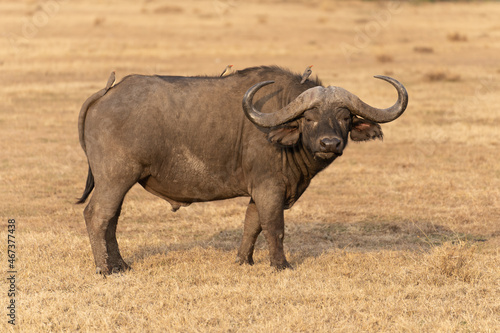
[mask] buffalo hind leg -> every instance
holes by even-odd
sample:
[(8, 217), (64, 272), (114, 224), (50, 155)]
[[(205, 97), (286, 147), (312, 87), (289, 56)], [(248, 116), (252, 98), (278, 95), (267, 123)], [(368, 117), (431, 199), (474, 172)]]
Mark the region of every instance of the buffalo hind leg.
[(94, 193), (88, 205), (84, 211), (84, 215), (96, 266), (96, 273), (109, 274), (129, 269), (129, 267), (125, 262), (121, 256), (116, 238), (116, 230), (119, 217), (124, 196), (130, 187), (117, 191), (104, 190), (101, 188), (96, 188)]
[(112, 268), (111, 273), (128, 270), (131, 268), (123, 259), (120, 254), (116, 237), (116, 232), (118, 220), (119, 216), (120, 216), (123, 199), (114, 217), (111, 219), (107, 229), (106, 230), (106, 235), (105, 235), (108, 253), (109, 263)]
[(257, 208), (255, 203), (252, 198), (247, 208), (244, 224), (244, 229), (242, 241), (238, 253), (238, 264), (245, 264), (254, 265), (253, 257), (254, 247), (258, 236), (262, 230), (259, 219)]

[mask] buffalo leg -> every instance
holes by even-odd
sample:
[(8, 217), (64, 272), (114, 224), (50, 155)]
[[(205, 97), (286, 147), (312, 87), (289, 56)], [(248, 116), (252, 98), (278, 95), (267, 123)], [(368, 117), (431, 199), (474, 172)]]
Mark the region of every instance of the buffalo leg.
[(130, 268), (124, 261), (121, 256), (116, 238), (116, 232), (117, 224), (121, 209), (123, 199), (129, 188), (117, 192), (96, 188), (90, 202), (84, 211), (84, 215), (97, 270), (98, 273), (109, 274)]
[(263, 186), (261, 191), (254, 191), (257, 192), (253, 196), (258, 212), (260, 224), (267, 242), (269, 249), (270, 261), (271, 265), (279, 270), (287, 268), (291, 268), (285, 257), (283, 245), (284, 235), (284, 207), (283, 200), (284, 196), (278, 189), (275, 194), (272, 192), (273, 186)]
[(259, 219), (257, 208), (255, 203), (252, 198), (247, 208), (244, 224), (244, 229), (242, 241), (238, 253), (238, 262), (241, 264), (245, 264), (254, 265), (253, 257), (254, 247), (258, 236), (262, 230)]

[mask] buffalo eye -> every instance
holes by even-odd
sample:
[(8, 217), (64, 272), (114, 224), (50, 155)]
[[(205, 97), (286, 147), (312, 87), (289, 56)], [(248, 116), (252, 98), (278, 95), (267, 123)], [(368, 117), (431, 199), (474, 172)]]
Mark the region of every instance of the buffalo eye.
[(351, 112), (347, 109), (344, 108), (342, 113), (341, 114), (341, 118), (344, 123), (348, 123), (352, 120), (352, 116)]
[(309, 110), (304, 115), (304, 119), (305, 117), (306, 122), (310, 123), (311, 122), (316, 122), (318, 121), (317, 117), (318, 116), (314, 114), (316, 113), (311, 112), (311, 111), (316, 109), (313, 109)]

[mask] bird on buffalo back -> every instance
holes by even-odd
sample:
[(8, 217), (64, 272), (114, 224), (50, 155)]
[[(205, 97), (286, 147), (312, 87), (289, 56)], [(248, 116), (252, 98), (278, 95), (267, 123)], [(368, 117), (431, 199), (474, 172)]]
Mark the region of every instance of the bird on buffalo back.
[(311, 65), (307, 67), (304, 72), (302, 76), (302, 80), (301, 80), (300, 84), (303, 84), (309, 77), (312, 73), (312, 69), (310, 69), (314, 66), (312, 65)]
[(222, 76), (231, 74), (233, 65), (230, 65), (226, 66), (226, 67), (220, 75), (220, 77), (224, 77)]

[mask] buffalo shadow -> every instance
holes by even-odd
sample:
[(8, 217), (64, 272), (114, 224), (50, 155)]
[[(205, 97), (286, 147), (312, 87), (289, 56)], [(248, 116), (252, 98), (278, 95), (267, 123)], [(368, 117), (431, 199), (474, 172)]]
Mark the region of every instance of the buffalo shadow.
[[(350, 252), (374, 252), (382, 250), (419, 252), (428, 251), (447, 242), (459, 242), (463, 241), (476, 242), (483, 242), (487, 240), (485, 236), (460, 233), (455, 232), (447, 227), (427, 221), (406, 221), (364, 221), (351, 223), (345, 222), (310, 222), (288, 221), (285, 228), (285, 250), (294, 258), (289, 258), (292, 265), (301, 263), (308, 258), (313, 258), (334, 250), (342, 250)], [(239, 247), (243, 232), (243, 227), (239, 228), (220, 230), (192, 241), (172, 244), (143, 246), (130, 257), (125, 259), (132, 264), (154, 255), (165, 255), (170, 252), (185, 251), (196, 248), (209, 249), (209, 248), (236, 253)], [(262, 234), (258, 237), (255, 247), (256, 251), (267, 250), (267, 245)]]

